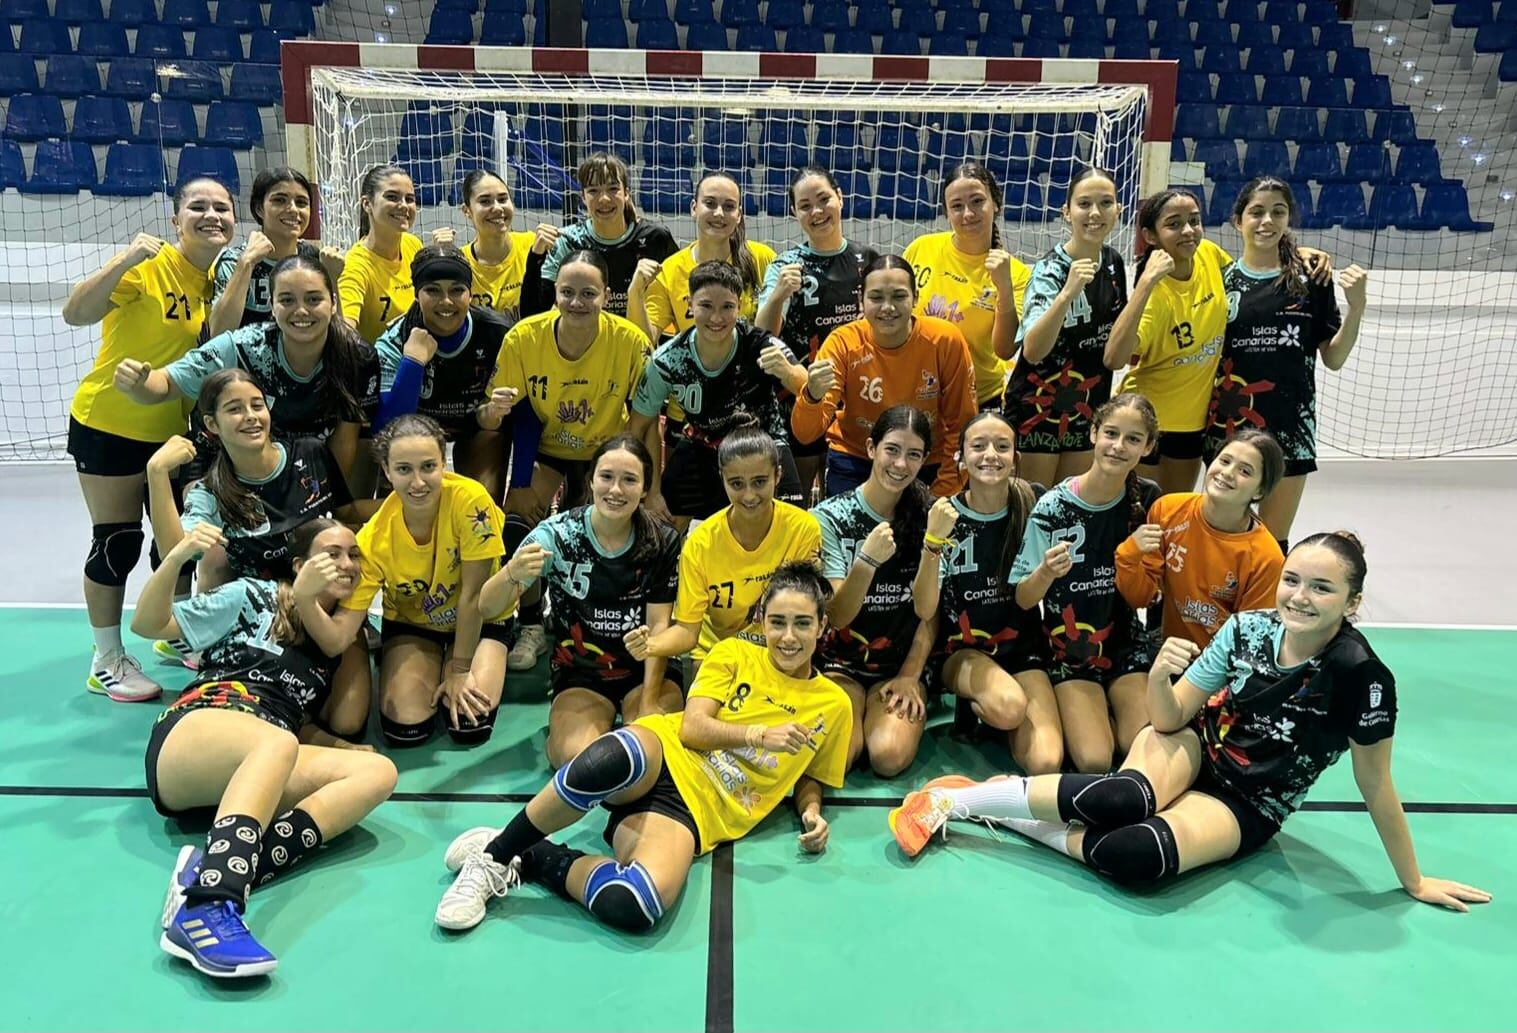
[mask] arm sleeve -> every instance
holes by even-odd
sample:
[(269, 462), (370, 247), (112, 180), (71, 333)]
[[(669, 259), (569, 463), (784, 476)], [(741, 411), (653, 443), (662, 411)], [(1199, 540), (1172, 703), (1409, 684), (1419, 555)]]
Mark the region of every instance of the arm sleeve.
[(737, 640), (724, 640), (713, 648), (703, 662), (692, 686), (687, 694), (687, 698), (702, 698), (713, 699), (725, 704), (730, 697), (737, 680), (737, 666), (734, 646)]
[(196, 651), (202, 650), (224, 638), (236, 625), (238, 617), (247, 603), (249, 597), (244, 581), (237, 580), (172, 604), (172, 612), (184, 640)]
[(180, 523), (186, 534), (201, 523), (209, 523), (218, 528), (224, 526), (215, 497), (205, 487), (202, 483), (196, 483), (187, 490), (184, 497), (184, 507)]
[(238, 363), (237, 350), (230, 331), (214, 337), (190, 351), (164, 368), (165, 375), (183, 395), (191, 399), (196, 398), (205, 379), (219, 370), (236, 367)]
[(546, 521), (537, 525), (523, 540), (522, 545), (533, 544), (540, 546), (547, 552), (540, 578), (546, 582), (559, 557), (559, 547), (557, 539), (551, 526)]
[(632, 400), (632, 411), (642, 416), (655, 417), (662, 412), (669, 395), (669, 386), (658, 361), (649, 361), (645, 365)]
[(1370, 746), (1394, 735), (1398, 707), (1395, 680), (1389, 669), (1376, 658), (1372, 657), (1354, 667), (1353, 676), (1356, 682), (1353, 692), (1355, 701), (1348, 735), (1353, 742), (1361, 746)]
[(681, 550), (678, 566), (678, 588), (673, 619), (676, 623), (689, 624), (698, 624), (702, 622), (709, 606), (709, 597), (706, 590), (705, 549), (703, 541), (693, 535), (687, 538)]
[(1026, 578), (1038, 567), (1047, 551), (1053, 543), (1036, 504), (1026, 526), (1021, 546), (1007, 579), (1009, 584), (1013, 586)]
[(1184, 677), (1201, 690), (1208, 693), (1215, 692), (1226, 684), (1230, 665), (1230, 659), (1236, 643), (1239, 617), (1235, 615), (1227, 620), (1210, 642), (1186, 671)]
[(796, 397), (791, 418), (792, 429), (798, 441), (804, 443), (814, 442), (823, 436), (834, 421), (848, 377), (847, 351), (840, 328), (828, 335), (818, 352), (817, 361), (828, 359), (833, 362), (836, 375), (834, 384), (820, 402), (812, 402), (804, 386)]
[(812, 759), (806, 770), (808, 776), (834, 789), (843, 788), (847, 767), (847, 756), (852, 727), (852, 709), (850, 705), (833, 708), (826, 731), (827, 737), (822, 747)]
[(425, 371), (423, 366), (410, 357), (402, 357), (388, 387), (382, 387), (374, 426), (377, 431), (399, 416), (415, 412), (418, 408), (420, 392), (423, 383)]

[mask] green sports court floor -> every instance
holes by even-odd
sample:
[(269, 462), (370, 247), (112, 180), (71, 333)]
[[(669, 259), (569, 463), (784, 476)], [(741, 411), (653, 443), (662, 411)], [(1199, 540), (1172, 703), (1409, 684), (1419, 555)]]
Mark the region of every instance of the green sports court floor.
[[(798, 854), (794, 816), (779, 812), (747, 839), (696, 864), (685, 895), (655, 934), (638, 939), (600, 929), (584, 914), (530, 886), (495, 904), (484, 926), (457, 938), (434, 928), (431, 913), (449, 878), (440, 861), (447, 839), (472, 824), (501, 824), (544, 779), (542, 676), (514, 679), (493, 741), (470, 753), (443, 741), (402, 755), (400, 792), (298, 874), (255, 895), (249, 922), (282, 963), (272, 978), (216, 985), (158, 951), (156, 920), (174, 851), (204, 833), (160, 818), (142, 791), (142, 747), (157, 706), (118, 706), (81, 690), (88, 635), (78, 609), (0, 609), (0, 769), (0, 1026), (7, 1029), (570, 1030), (1498, 1029), (1517, 1023), (1517, 743), (1513, 731), (1517, 632), (1371, 629), (1368, 636), (1399, 678), (1401, 709), (1395, 770), (1425, 871), (1489, 888), (1497, 900), (1467, 917), (1433, 910), (1400, 893), (1343, 761), (1268, 849), (1236, 865), (1195, 874), (1156, 894), (1119, 894), (1073, 863), (1011, 838), (960, 827), (912, 864), (899, 855), (885, 826), (885, 807), (908, 787), (947, 769), (987, 775), (1005, 763), (997, 746), (958, 744), (935, 726), (910, 776), (891, 784), (859, 776), (829, 808), (833, 846), (818, 859)], [(584, 848), (600, 841), (594, 815), (570, 839)], [(175, 687), (186, 674), (157, 669)]]

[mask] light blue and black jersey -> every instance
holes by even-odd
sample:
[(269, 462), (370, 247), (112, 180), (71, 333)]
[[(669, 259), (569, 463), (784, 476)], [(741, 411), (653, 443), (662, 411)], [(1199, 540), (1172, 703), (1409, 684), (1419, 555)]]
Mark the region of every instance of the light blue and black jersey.
[(662, 412), (667, 399), (672, 398), (684, 413), (683, 437), (714, 449), (734, 429), (756, 425), (783, 446), (789, 441), (789, 416), (780, 401), (781, 384), (758, 366), (760, 353), (771, 344), (778, 344), (792, 363), (796, 359), (784, 342), (739, 319), (735, 328), (733, 350), (717, 368), (706, 368), (697, 352), (697, 330), (692, 326), (659, 347), (648, 362), (632, 402), (633, 411), (651, 417)]
[(488, 399), (489, 386), (503, 341), (512, 323), (494, 310), (472, 305), (463, 325), (452, 340), (439, 340), (438, 353), (424, 366), (403, 355), (405, 342), (415, 328), (424, 324), (415, 308), (387, 328), (375, 342), (380, 368), (380, 393), (385, 403), (377, 427), (400, 415), (413, 412), (435, 419), (450, 440), (479, 428), (474, 411)]
[[(876, 569), (858, 614), (847, 626), (830, 628), (819, 650), (824, 667), (839, 669), (865, 686), (898, 675), (919, 625), (913, 606), (911, 587), (920, 562), (920, 538), (914, 543), (897, 540), (894, 555)], [(845, 579), (857, 556), (859, 548), (880, 522), (889, 522), (870, 508), (859, 489), (823, 500), (812, 511), (821, 528), (821, 564), (823, 576), (835, 580)]]
[(798, 263), (802, 268), (802, 288), (787, 300), (779, 335), (803, 365), (809, 365), (828, 335), (838, 327), (862, 318), (861, 288), (864, 268), (879, 255), (873, 248), (846, 241), (838, 251), (827, 253), (816, 251), (806, 242), (780, 253), (769, 266), (758, 300), (758, 307), (762, 308), (776, 288), (784, 268)]
[(988, 515), (971, 509), (961, 496), (951, 499), (960, 516), (953, 530), (953, 544), (939, 560), (940, 579), (939, 640), (948, 655), (966, 648), (1005, 660), (1024, 661), (1044, 653), (1040, 609), (1023, 609), (1015, 602), (1015, 582), (1001, 574), (1000, 566), (1008, 535), (1021, 536), (1021, 528), (1012, 529), (1009, 508)]
[(541, 278), (550, 283), (555, 281), (563, 261), (574, 251), (587, 250), (596, 252), (606, 259), (610, 274), (604, 310), (626, 318), (628, 291), (638, 263), (646, 257), (660, 263), (680, 250), (669, 230), (658, 222), (638, 218), (621, 237), (615, 240), (606, 240), (595, 235), (588, 219), (563, 227), (555, 245), (542, 263)]
[[(272, 303), (271, 277), (274, 269), (280, 259), (266, 258), (254, 265), (249, 281), (239, 326), (243, 327), (253, 324), (271, 321)], [(212, 305), (225, 294), (246, 246), (245, 242), (224, 247), (213, 264), (212, 271), (213, 286)], [(296, 246), (297, 254), (316, 262), (320, 261), (320, 250), (308, 241), (299, 241)]]

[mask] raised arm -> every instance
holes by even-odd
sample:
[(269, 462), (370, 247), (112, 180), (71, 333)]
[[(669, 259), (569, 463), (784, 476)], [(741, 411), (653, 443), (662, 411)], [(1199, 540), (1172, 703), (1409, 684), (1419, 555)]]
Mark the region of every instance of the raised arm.
[(136, 235), (128, 247), (113, 257), (97, 271), (79, 283), (72, 289), (61, 310), (62, 317), (67, 324), (73, 326), (87, 326), (100, 322), (115, 306), (110, 297), (127, 272), (136, 265), (157, 255), (162, 248), (170, 245), (160, 238), (144, 233)]
[(1362, 320), (1367, 304), (1367, 273), (1360, 267), (1352, 264), (1339, 274), (1339, 284), (1344, 289), (1349, 309), (1344, 315), (1339, 329), (1330, 341), (1322, 344), (1320, 348), (1320, 355), (1324, 365), (1330, 370), (1337, 371), (1345, 365), (1357, 340)]
[(1147, 260), (1126, 304), (1114, 322), (1104, 351), (1103, 360), (1108, 369), (1115, 370), (1128, 363), (1139, 347), (1139, 329), (1145, 309), (1156, 287), (1174, 269), (1174, 260), (1168, 253), (1156, 248), (1149, 253)]

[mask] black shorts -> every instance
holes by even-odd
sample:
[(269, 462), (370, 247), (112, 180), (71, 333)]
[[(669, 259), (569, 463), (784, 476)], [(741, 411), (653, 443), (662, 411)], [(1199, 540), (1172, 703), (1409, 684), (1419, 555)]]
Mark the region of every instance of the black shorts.
[[(567, 689), (576, 688), (591, 691), (608, 699), (619, 711), (627, 694), (642, 687), (644, 675), (643, 664), (634, 662), (629, 674), (608, 677), (593, 671), (567, 664), (551, 664), (549, 673), (550, 695), (554, 698)], [(671, 660), (666, 667), (665, 681), (675, 683), (683, 691), (685, 682), (683, 669), (677, 661)]]
[[(682, 437), (667, 454), (661, 485), (661, 493), (673, 516), (707, 519), (728, 505), (728, 501), (717, 460), (716, 450)], [(792, 454), (786, 445), (778, 445), (780, 463), (776, 498), (794, 505), (802, 505), (802, 490)]]
[[(1013, 677), (1025, 671), (1034, 670), (1046, 672), (1050, 666), (1047, 638), (1040, 629), (1035, 629), (1036, 633), (1024, 633), (1008, 645), (1003, 645), (993, 653), (975, 646), (962, 646), (945, 654), (936, 654), (929, 668), (936, 667), (940, 672), (950, 658), (958, 653), (967, 651), (978, 652), (989, 657), (1004, 671)], [(946, 683), (940, 686), (941, 691), (950, 691)]]
[[(899, 663), (880, 670), (870, 671), (845, 663), (824, 660), (817, 665), (822, 674), (828, 677), (841, 676), (849, 679), (860, 686), (867, 696), (877, 685), (899, 675)], [(928, 662), (918, 679), (930, 708), (934, 698), (944, 692), (940, 677), (940, 665)]]
[[(1147, 673), (1153, 664), (1154, 650), (1150, 637), (1140, 628), (1136, 628), (1126, 644), (1119, 643), (1109, 652), (1103, 652), (1099, 658), (1079, 661), (1050, 659), (1046, 669), (1051, 682), (1055, 686), (1067, 681), (1080, 680), (1095, 682), (1108, 689), (1115, 680), (1129, 674)], [(1110, 659), (1110, 664), (1097, 664), (1096, 659)]]
[(654, 784), (647, 793), (635, 800), (622, 804), (602, 804), (609, 815), (603, 835), (605, 842), (614, 849), (614, 833), (623, 821), (636, 815), (646, 813), (656, 813), (673, 819), (686, 827), (690, 832), (694, 841), (697, 855), (702, 852), (701, 836), (693, 815), (665, 765), (661, 770)]
[(1189, 789), (1216, 799), (1231, 811), (1240, 828), (1240, 846), (1233, 859), (1239, 858), (1251, 853), (1268, 843), (1279, 830), (1281, 826), (1256, 808), (1241, 794), (1221, 781), (1208, 760), (1203, 745), (1200, 773)]
[[(180, 721), (190, 714), (205, 709), (233, 710), (244, 713), (251, 713), (267, 721), (265, 714), (248, 707), (209, 706), (202, 704), (191, 706), (172, 706), (161, 713), (150, 732), (144, 755), (145, 783), (149, 797), (158, 813), (166, 817), (179, 817), (191, 812), (171, 810), (162, 802), (159, 789), (157, 767), (160, 754), (169, 736)], [(179, 698), (199, 688), (200, 684), (192, 682)], [(203, 810), (209, 813), (215, 810), (211, 807), (193, 809), (197, 812)], [(268, 721), (283, 730), (284, 724)]]
[(145, 442), (119, 436), (85, 426), (71, 416), (69, 420), (66, 451), (75, 461), (77, 473), (113, 477), (135, 476), (144, 474), (149, 460), (161, 446), (163, 442)]
[[(397, 637), (415, 637), (438, 645), (445, 650), (451, 647), (454, 641), (455, 632), (420, 626), (396, 620), (382, 619), (380, 629), (381, 653), (386, 643)], [(480, 641), (494, 641), (510, 646), (510, 621), (482, 623)]]
[(574, 460), (555, 457), (539, 451), (536, 456), (537, 464), (556, 471), (561, 474), (563, 481), (559, 506), (561, 511), (578, 506), (590, 498), (588, 482), (592, 471), (589, 460)]
[(1161, 459), (1182, 460), (1196, 460), (1202, 458), (1205, 430), (1196, 430), (1185, 432), (1161, 432), (1156, 449), (1140, 461), (1145, 465), (1157, 466)]

